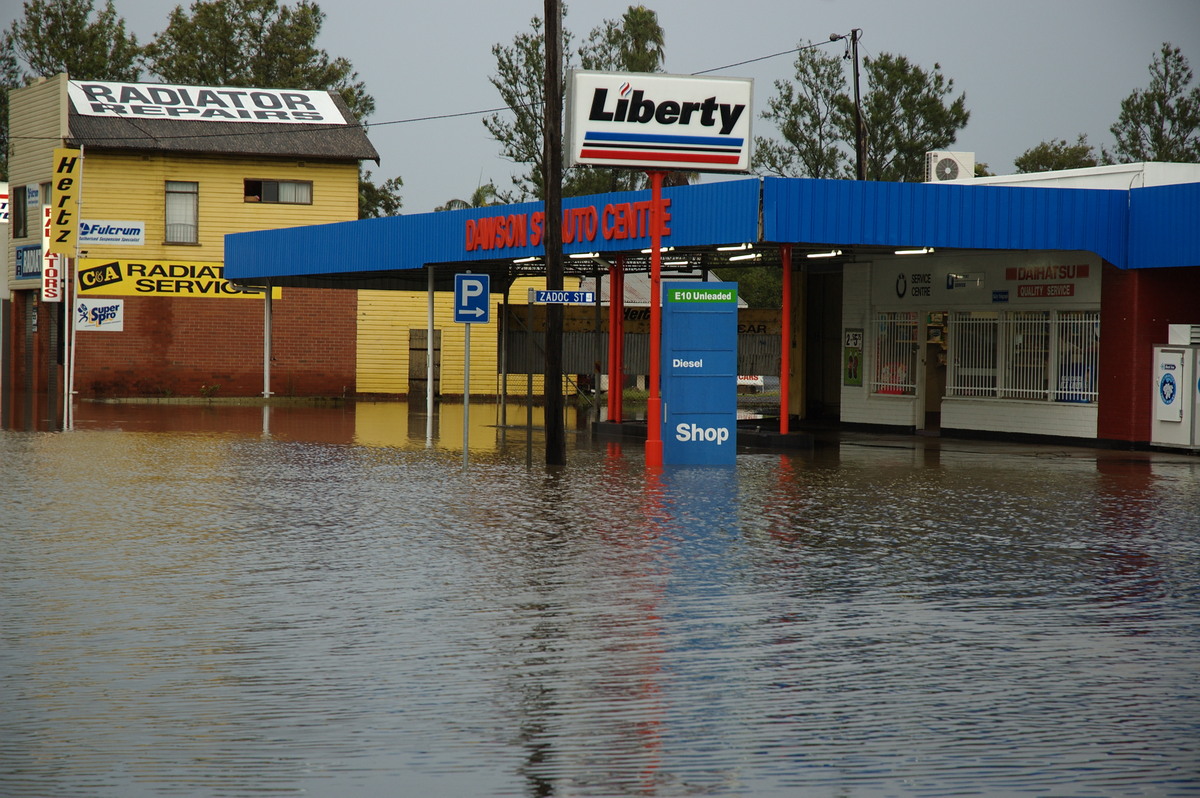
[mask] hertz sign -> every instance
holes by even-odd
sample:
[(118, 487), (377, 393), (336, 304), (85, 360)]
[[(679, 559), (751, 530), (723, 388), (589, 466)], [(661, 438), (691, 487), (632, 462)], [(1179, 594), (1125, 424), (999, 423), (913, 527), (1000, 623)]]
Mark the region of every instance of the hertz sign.
[[(165, 296), (201, 298), (260, 298), (263, 294), (249, 291), (224, 279), (222, 262), (164, 262), (124, 260), (82, 259), (78, 269), (79, 296)], [(273, 298), (279, 297), (279, 289), (273, 289)]]

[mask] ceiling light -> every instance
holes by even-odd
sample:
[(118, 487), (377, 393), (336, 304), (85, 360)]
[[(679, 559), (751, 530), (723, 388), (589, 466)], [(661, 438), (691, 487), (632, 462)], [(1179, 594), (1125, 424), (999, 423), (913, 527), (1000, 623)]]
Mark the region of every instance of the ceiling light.
[(833, 250), (828, 252), (821, 252), (809, 253), (805, 256), (808, 258), (830, 258), (840, 256), (843, 254), (842, 250)]
[(730, 262), (746, 260), (757, 260), (761, 258), (761, 253), (749, 253), (749, 254), (733, 256), (729, 257), (728, 260)]
[(590, 253), (584, 253), (570, 254), (568, 257), (572, 259), (594, 259), (599, 257), (599, 252), (592, 252)]
[(722, 246), (716, 247), (717, 251), (744, 251), (752, 248), (752, 245), (748, 243), (743, 243), (738, 245)]
[(934, 248), (922, 247), (924, 248), (914, 249), (898, 250), (894, 251), (894, 254), (899, 255), (906, 255), (929, 254), (934, 252)]

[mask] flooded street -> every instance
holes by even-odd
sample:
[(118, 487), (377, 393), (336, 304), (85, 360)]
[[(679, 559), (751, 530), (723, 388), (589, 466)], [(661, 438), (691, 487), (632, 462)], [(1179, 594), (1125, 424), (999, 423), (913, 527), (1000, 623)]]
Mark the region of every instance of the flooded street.
[[(568, 435), (568, 467), (547, 470), (539, 430), (527, 470), (525, 429), (498, 430), (494, 406), (471, 407), (470, 467), (462, 467), (462, 407), (442, 406), (429, 447), (424, 415), (397, 403), (322, 408), (81, 404), (73, 432), (0, 431), (3, 512), (0, 518), (0, 796), (585, 796), (1200, 795), (1200, 456), (845, 434), (806, 452), (743, 451), (735, 469), (644, 469), (642, 447)], [(524, 424), (526, 410), (509, 407), (509, 425)]]

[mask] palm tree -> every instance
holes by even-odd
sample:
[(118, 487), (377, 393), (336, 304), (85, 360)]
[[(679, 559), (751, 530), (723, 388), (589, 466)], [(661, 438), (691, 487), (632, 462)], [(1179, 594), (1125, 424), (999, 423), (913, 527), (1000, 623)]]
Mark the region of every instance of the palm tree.
[(623, 16), (620, 27), (619, 46), (619, 55), (622, 66), (626, 71), (639, 72), (661, 72), (664, 55), (665, 34), (659, 23), (656, 12), (642, 5), (629, 7)]
[(469, 201), (457, 198), (449, 200), (444, 204), (435, 208), (435, 212), (480, 208), (495, 204), (498, 198), (498, 192), (493, 182), (489, 182), (478, 186), (472, 194)]

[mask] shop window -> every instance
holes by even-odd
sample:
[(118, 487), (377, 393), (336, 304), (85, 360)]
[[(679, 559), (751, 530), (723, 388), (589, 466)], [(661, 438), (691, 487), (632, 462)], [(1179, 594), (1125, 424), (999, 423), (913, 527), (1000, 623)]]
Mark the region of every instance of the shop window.
[(165, 188), (165, 243), (184, 244), (198, 244), (198, 182), (166, 181)]
[(312, 181), (288, 181), (258, 180), (246, 179), (244, 183), (244, 201), (278, 204), (312, 204)]
[(916, 394), (916, 373), (918, 346), (917, 341), (917, 314), (913, 312), (882, 312), (877, 315), (874, 355), (873, 378), (873, 392), (878, 394), (911, 395)]
[(1058, 314), (1056, 329), (1057, 350), (1056, 367), (1052, 372), (1057, 379), (1054, 400), (1065, 402), (1096, 402), (1098, 398), (1097, 380), (1099, 356), (1099, 310), (1082, 311), (1063, 311)]
[(1002, 398), (1025, 399), (1045, 399), (1047, 395), (1050, 347), (1050, 313), (1046, 311), (1025, 311), (1005, 314), (1000, 320), (1000, 352), (1004, 365), (999, 376), (997, 393)]
[(947, 334), (948, 353), (947, 396), (994, 396), (996, 391), (997, 337), (999, 314), (994, 312), (955, 312), (950, 315)]
[(990, 397), (1041, 401), (1096, 402), (1098, 394), (1096, 384), (1099, 336), (1099, 312), (1095, 310), (1063, 311), (1041, 311), (985, 312), (957, 312), (952, 314), (948, 326), (948, 368), (946, 396)]

